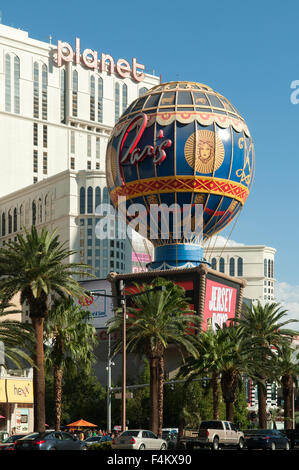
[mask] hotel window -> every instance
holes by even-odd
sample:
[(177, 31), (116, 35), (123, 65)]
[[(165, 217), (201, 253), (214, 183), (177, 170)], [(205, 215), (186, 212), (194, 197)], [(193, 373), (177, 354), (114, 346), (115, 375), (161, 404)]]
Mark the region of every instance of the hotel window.
[(91, 170), (91, 162), (89, 159), (87, 162), (87, 170)]
[(34, 92), (33, 99), (33, 115), (35, 118), (39, 118), (39, 66), (37, 62), (34, 63), (33, 80), (33, 94)]
[(50, 215), (51, 219), (54, 219), (55, 217), (55, 197), (53, 193), (51, 195), (51, 210)]
[(32, 225), (36, 225), (36, 204), (34, 200), (32, 203)]
[(272, 261), (268, 260), (268, 276), (270, 279), (271, 275), (271, 262)]
[(274, 278), (274, 262), (275, 261), (271, 260), (271, 277)]
[(81, 187), (80, 190), (80, 214), (84, 214), (85, 212), (85, 202), (86, 192), (84, 187)]
[(47, 126), (45, 125), (43, 125), (43, 147), (46, 148), (47, 148), (48, 144), (48, 139)]
[(48, 69), (46, 65), (44, 64), (43, 63), (42, 70), (42, 119), (47, 120), (47, 104), (48, 98), (47, 94), (48, 80)]
[(42, 202), (41, 198), (39, 198), (38, 203), (38, 223), (42, 223), (43, 209)]
[(264, 259), (264, 276), (267, 277), (267, 269), (268, 263), (267, 259)]
[(96, 137), (96, 158), (99, 159), (100, 157), (100, 138), (98, 137)]
[(11, 58), (9, 54), (6, 54), (5, 57), (5, 111), (10, 112), (11, 110)]
[(62, 71), (61, 69), (60, 82), (60, 110), (61, 122), (65, 122), (65, 114), (66, 90), (66, 73), (64, 69)]
[(229, 273), (231, 276), (235, 276), (235, 262), (234, 258), (230, 258), (229, 267)]
[(49, 196), (47, 195), (46, 194), (44, 203), (45, 205), (45, 218), (46, 222), (48, 219), (49, 221), (50, 211)]
[(38, 172), (38, 154), (37, 150), (34, 150), (33, 153), (33, 172), (36, 173)]
[(13, 231), (16, 232), (17, 232), (17, 210), (15, 207), (13, 217)]
[(103, 192), (103, 203), (109, 203), (109, 195), (107, 187), (104, 187)]
[(88, 135), (87, 138), (87, 156), (90, 157), (91, 157), (91, 135)]
[(243, 259), (240, 257), (239, 256), (237, 263), (237, 275), (239, 276), (243, 276)]
[(101, 203), (101, 191), (100, 187), (96, 187), (95, 192), (95, 210)]
[(122, 93), (122, 104), (123, 111), (124, 113), (127, 108), (128, 104), (128, 89), (126, 84), (123, 84)]
[(9, 210), (8, 215), (8, 232), (9, 234), (12, 233), (12, 217), (11, 210)]
[(39, 124), (35, 123), (33, 125), (33, 144), (34, 146), (38, 146), (38, 125)]
[(90, 78), (90, 119), (91, 121), (95, 121), (95, 78), (96, 77), (92, 76)]
[(212, 258), (211, 263), (212, 269), (216, 270), (217, 268), (217, 263), (216, 258)]
[(6, 232), (6, 219), (4, 211), (2, 214), (2, 236), (5, 236)]
[(120, 115), (120, 88), (119, 83), (116, 83), (115, 86), (115, 121), (116, 123), (119, 119)]
[(21, 205), (19, 211), (20, 228), (21, 229), (22, 229), (24, 224), (25, 224), (24, 217), (24, 210), (23, 205)]
[(100, 163), (98, 162), (96, 162), (96, 170), (100, 170)]
[(75, 153), (75, 132), (73, 131), (71, 131), (71, 153)]
[(20, 61), (19, 57), (15, 56), (14, 59), (14, 112), (17, 114), (21, 113), (20, 112)]
[(87, 192), (87, 212), (90, 213), (88, 214), (93, 213), (93, 188), (89, 186)]
[(48, 163), (47, 152), (43, 152), (43, 174), (47, 174), (48, 172)]
[(98, 80), (98, 122), (103, 122), (103, 81), (101, 77), (99, 77)]
[(73, 157), (71, 157), (71, 169), (74, 170), (75, 170), (75, 158)]
[(72, 95), (72, 113), (74, 117), (77, 117), (78, 113), (78, 73), (75, 69), (73, 72)]
[(224, 258), (220, 258), (219, 263), (219, 271), (223, 273), (224, 273), (224, 269), (225, 265)]

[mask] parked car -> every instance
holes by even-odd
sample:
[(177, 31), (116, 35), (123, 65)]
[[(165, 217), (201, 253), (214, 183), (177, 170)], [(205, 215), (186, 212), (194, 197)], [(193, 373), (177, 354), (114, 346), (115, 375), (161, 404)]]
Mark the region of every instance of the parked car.
[(246, 447), (250, 450), (256, 449), (273, 450), (279, 449), (290, 450), (290, 443), (289, 439), (278, 430), (268, 429), (252, 429), (250, 430), (245, 430), (244, 432)]
[(3, 442), (0, 443), (0, 450), (15, 450), (15, 441), (26, 436), (26, 434), (22, 433), (24, 434), (16, 434), (6, 438)]
[(178, 434), (178, 430), (176, 429), (162, 429), (162, 439), (163, 439), (167, 441), (176, 441), (177, 439)]
[(236, 425), (228, 421), (214, 420), (210, 420), (208, 421), (201, 421), (197, 435), (185, 436), (181, 438), (180, 445), (183, 449), (184, 446), (187, 450), (192, 450), (195, 448), (209, 447), (213, 450), (217, 450), (221, 447), (228, 446), (234, 446), (241, 450), (245, 447), (245, 441), (243, 432), (238, 429)]
[(72, 450), (87, 450), (88, 448), (87, 444), (83, 441), (81, 441), (70, 433), (58, 431), (47, 431), (40, 433), (33, 433), (26, 436), (20, 439), (15, 442), (15, 450)]
[(112, 441), (112, 438), (109, 436), (103, 436), (100, 435), (96, 436), (92, 436), (88, 438), (83, 441), (88, 447), (94, 444), (98, 444), (109, 441)]
[(153, 432), (146, 430), (129, 430), (123, 432), (117, 437), (112, 440), (112, 449), (119, 449), (142, 450), (163, 450), (167, 449), (167, 442), (163, 439), (159, 439)]
[(295, 429), (282, 430), (282, 433), (288, 438), (290, 442), (290, 446), (292, 449), (299, 445), (299, 425), (298, 423), (295, 427)]

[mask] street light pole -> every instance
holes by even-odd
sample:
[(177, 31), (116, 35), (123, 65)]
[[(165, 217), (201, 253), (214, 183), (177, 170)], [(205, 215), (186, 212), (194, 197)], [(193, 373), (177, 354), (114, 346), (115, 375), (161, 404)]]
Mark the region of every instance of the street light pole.
[(125, 289), (124, 282), (121, 280), (120, 288), (121, 292), (121, 299), (123, 319), (122, 344), (122, 432), (126, 431), (126, 306)]
[(108, 354), (107, 375), (107, 431), (111, 433), (111, 367), (112, 363), (111, 358), (111, 341), (110, 334), (108, 334)]

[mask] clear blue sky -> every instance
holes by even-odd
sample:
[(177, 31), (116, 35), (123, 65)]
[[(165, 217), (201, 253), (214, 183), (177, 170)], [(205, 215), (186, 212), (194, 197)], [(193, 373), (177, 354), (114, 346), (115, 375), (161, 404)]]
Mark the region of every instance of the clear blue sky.
[(75, 37), (81, 37), (81, 48), (89, 48), (110, 54), (116, 58), (124, 57), (129, 60), (134, 57), (161, 76), (163, 81), (180, 80), (198, 81), (207, 84), (224, 95), (236, 106), (246, 119), (254, 141), (256, 156), (256, 172), (251, 194), (244, 208), (231, 238), (246, 244), (263, 244), (277, 248), (276, 265), (276, 277), (279, 281), (299, 286), (299, 264), (298, 241), (299, 230), (298, 209), (299, 165), (299, 105), (290, 104), (291, 82), (299, 78), (299, 2), (292, 0), (264, 0), (245, 2), (230, 0), (213, 2), (196, 0), (185, 2), (175, 0), (138, 2), (134, 1), (104, 1), (52, 0), (48, 2), (30, 0), (22, 1), (0, 1), (3, 23), (29, 32), (30, 37), (46, 41), (52, 34), (54, 43), (61, 39), (74, 45)]

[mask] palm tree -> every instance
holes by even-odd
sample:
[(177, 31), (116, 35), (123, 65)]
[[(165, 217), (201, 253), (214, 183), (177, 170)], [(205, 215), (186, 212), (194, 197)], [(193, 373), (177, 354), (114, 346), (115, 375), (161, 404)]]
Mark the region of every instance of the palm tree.
[(17, 240), (6, 244), (5, 247), (0, 248), (0, 292), (4, 292), (11, 298), (14, 294), (20, 293), (21, 304), (27, 302), (29, 309), (29, 313), (35, 333), (36, 344), (35, 355), (35, 378), (34, 382), (35, 390), (35, 430), (41, 432), (45, 430), (45, 387), (43, 334), (45, 317), (47, 318), (51, 296), (63, 298), (70, 296), (78, 297), (84, 294), (84, 290), (73, 276), (78, 275), (83, 268), (82, 264), (68, 263), (69, 258), (76, 252), (65, 248), (55, 230), (51, 235), (44, 227), (39, 234), (36, 227), (32, 226), (30, 232), (24, 228), (24, 234), (17, 234)]
[(236, 400), (238, 386), (241, 384), (242, 376), (244, 374), (250, 369), (251, 363), (247, 353), (248, 352), (247, 347), (240, 334), (240, 329), (231, 323), (228, 327), (225, 323), (222, 328), (218, 327), (216, 333), (219, 352), (219, 366), (221, 370), (221, 386), (222, 394), (226, 407), (226, 419), (229, 421), (233, 421), (234, 411), (234, 404)]
[(45, 349), (46, 365), (53, 370), (54, 382), (55, 422), (55, 429), (59, 431), (61, 421), (62, 387), (63, 376), (65, 372), (70, 376), (75, 376), (79, 369), (86, 373), (90, 372), (92, 363), (95, 359), (93, 352), (94, 347), (96, 343), (96, 330), (88, 321), (90, 316), (90, 312), (84, 310), (78, 305), (74, 305), (73, 300), (69, 298), (62, 301), (55, 301), (53, 306), (49, 312), (49, 315), (45, 324), (45, 339), (49, 346)]
[(297, 382), (297, 378), (299, 375), (299, 365), (298, 361), (299, 357), (298, 351), (298, 347), (294, 347), (287, 345), (283, 345), (277, 357), (277, 375), (279, 375), (282, 388), (284, 404), (284, 429), (291, 429), (292, 427), (293, 395), (294, 391), (293, 387)]
[[(27, 364), (32, 367), (34, 363), (29, 352), (33, 346), (32, 325), (21, 323), (20, 321), (9, 319), (8, 315), (19, 313), (21, 313), (12, 307), (15, 307), (4, 299), (0, 299), (0, 348), (2, 345), (2, 353), (6, 360), (11, 361), (16, 366), (21, 369)], [(24, 350), (28, 348), (28, 353)]]
[(263, 306), (259, 301), (257, 305), (253, 305), (251, 309), (247, 307), (241, 318), (236, 318), (235, 322), (239, 325), (242, 337), (247, 343), (248, 349), (251, 353), (252, 364), (255, 364), (255, 375), (259, 376), (258, 387), (259, 425), (262, 429), (267, 427), (266, 398), (266, 380), (273, 375), (269, 372), (275, 354), (279, 354), (282, 347), (287, 344), (293, 336), (297, 335), (297, 332), (284, 328), (288, 324), (297, 321), (292, 319), (285, 320), (284, 318), (287, 314), (287, 310), (282, 310), (278, 303), (268, 303)]
[(247, 343), (242, 336), (240, 328), (230, 324), (229, 326), (225, 325), (221, 329), (218, 325), (215, 332), (210, 329), (202, 333), (198, 336), (196, 344), (197, 350), (197, 356), (187, 358), (180, 371), (183, 376), (187, 377), (187, 383), (194, 378), (211, 375), (212, 388), (213, 392), (213, 419), (219, 419), (218, 400), (218, 381), (220, 380), (222, 395), (226, 408), (226, 419), (233, 422), (234, 404), (236, 400), (238, 387), (241, 383), (243, 374), (247, 374), (252, 371), (252, 361), (248, 353), (248, 348)]
[(180, 374), (187, 379), (188, 384), (192, 379), (201, 377), (211, 373), (211, 377), (213, 400), (213, 418), (217, 420), (219, 419), (219, 401), (218, 384), (221, 371), (221, 367), (219, 359), (219, 344), (217, 338), (217, 336), (212, 329), (208, 329), (206, 332), (202, 332), (196, 336), (196, 343), (197, 353), (196, 357), (190, 355), (185, 361), (180, 370)]
[[(151, 407), (150, 426), (153, 432), (162, 436), (163, 408), (164, 364), (164, 354), (169, 344), (177, 345), (182, 354), (185, 350), (192, 354), (197, 353), (193, 343), (194, 337), (190, 330), (190, 323), (195, 331), (197, 327), (198, 318), (190, 315), (191, 311), (183, 288), (170, 281), (157, 278), (151, 284), (135, 285), (137, 292), (134, 294), (144, 292), (144, 294), (133, 297), (134, 305), (128, 307), (127, 332), (127, 350), (131, 352), (138, 352), (146, 356), (150, 365), (150, 399)], [(123, 320), (121, 311), (117, 309), (115, 317), (108, 322), (108, 333), (121, 329)], [(166, 286), (165, 291), (152, 291), (156, 286)], [(121, 339), (115, 346), (115, 353), (121, 349)]]

